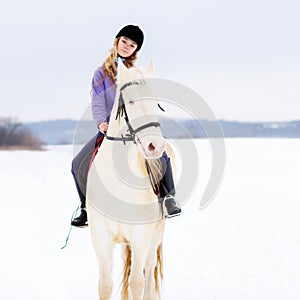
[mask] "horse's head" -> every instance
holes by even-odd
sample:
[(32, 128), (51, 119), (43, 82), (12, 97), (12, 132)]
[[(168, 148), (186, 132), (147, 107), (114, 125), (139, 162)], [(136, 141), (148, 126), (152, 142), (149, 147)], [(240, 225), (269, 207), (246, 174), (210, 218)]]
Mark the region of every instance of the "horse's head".
[(149, 79), (153, 77), (153, 67), (151, 62), (148, 68), (134, 67), (127, 69), (120, 59), (118, 65), (117, 96), (116, 101), (118, 105), (118, 116), (124, 128), (135, 137), (135, 141), (139, 146), (145, 158), (159, 158), (165, 149), (166, 143), (162, 135), (157, 115), (158, 113), (158, 103), (150, 84)]

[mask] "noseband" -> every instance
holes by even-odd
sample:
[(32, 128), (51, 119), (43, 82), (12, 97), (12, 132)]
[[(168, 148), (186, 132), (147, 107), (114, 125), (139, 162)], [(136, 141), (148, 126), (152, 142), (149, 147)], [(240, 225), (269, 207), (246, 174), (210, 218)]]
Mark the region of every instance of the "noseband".
[(129, 86), (135, 85), (139, 85), (139, 82), (135, 81), (130, 81), (132, 82), (125, 83), (120, 89), (119, 104), (115, 120), (119, 117), (124, 117), (125, 120), (128, 128), (129, 133), (124, 135), (122, 134), (121, 133), (121, 137), (115, 137), (109, 136), (105, 133), (106, 138), (109, 140), (118, 141), (122, 141), (125, 145), (127, 141), (133, 141), (136, 145), (136, 133), (150, 127), (160, 127), (160, 123), (158, 122), (150, 122), (143, 125), (135, 129), (133, 128), (131, 124), (127, 113), (122, 91), (125, 89)]

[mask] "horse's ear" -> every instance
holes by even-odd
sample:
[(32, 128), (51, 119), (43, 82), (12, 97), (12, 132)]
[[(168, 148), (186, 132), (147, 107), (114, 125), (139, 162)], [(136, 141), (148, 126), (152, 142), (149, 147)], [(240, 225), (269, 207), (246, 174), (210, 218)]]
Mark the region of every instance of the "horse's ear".
[(118, 83), (119, 82), (123, 82), (124, 80), (122, 79), (126, 78), (126, 74), (128, 70), (127, 68), (122, 61), (121, 58), (118, 58), (117, 76)]
[(147, 68), (147, 69), (150, 73), (154, 73), (154, 64), (152, 59), (151, 59), (149, 64)]

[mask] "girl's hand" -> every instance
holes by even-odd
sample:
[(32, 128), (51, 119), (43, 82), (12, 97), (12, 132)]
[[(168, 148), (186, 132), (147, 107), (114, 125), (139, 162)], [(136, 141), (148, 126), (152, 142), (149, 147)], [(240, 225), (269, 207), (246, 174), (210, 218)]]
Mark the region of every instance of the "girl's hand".
[(104, 131), (105, 133), (108, 129), (108, 123), (106, 122), (101, 122), (98, 127), (100, 131), (100, 132), (104, 134)]

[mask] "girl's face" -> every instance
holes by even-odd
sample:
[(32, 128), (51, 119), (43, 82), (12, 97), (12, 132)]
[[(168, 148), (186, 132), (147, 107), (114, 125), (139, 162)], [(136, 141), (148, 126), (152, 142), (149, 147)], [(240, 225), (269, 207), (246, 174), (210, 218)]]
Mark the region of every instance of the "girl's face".
[(124, 36), (121, 36), (118, 43), (117, 47), (117, 51), (120, 56), (124, 58), (127, 58), (131, 56), (137, 48), (137, 44), (132, 40)]

